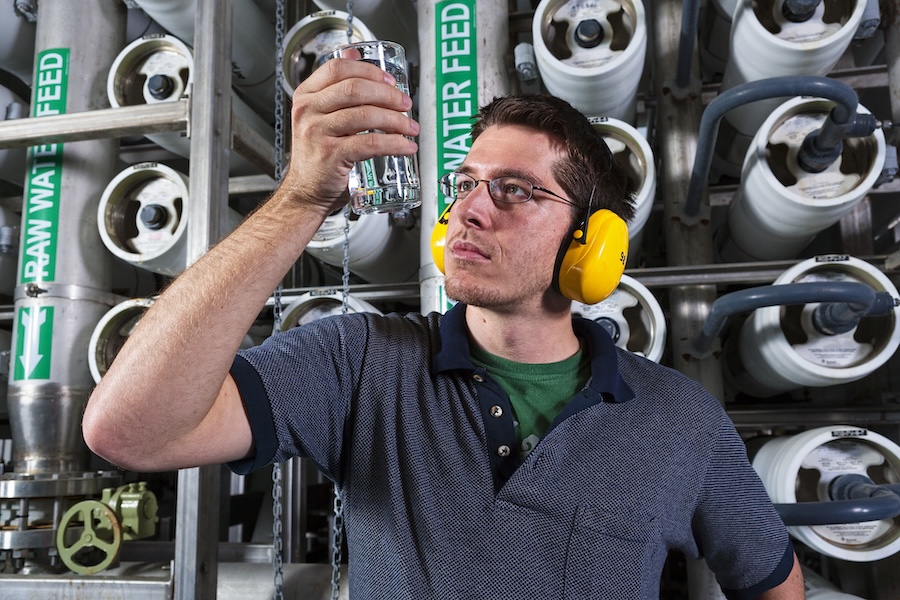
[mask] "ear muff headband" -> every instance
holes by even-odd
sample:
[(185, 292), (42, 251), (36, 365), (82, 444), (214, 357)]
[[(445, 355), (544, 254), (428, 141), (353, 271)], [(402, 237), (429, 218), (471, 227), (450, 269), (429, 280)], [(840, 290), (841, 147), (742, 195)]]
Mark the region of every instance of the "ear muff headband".
[[(628, 231), (625, 221), (608, 209), (601, 209), (593, 213), (576, 227), (558, 264), (554, 283), (565, 297), (588, 305), (598, 303), (611, 294), (617, 287), (624, 271), (628, 252)], [(452, 202), (445, 209), (436, 223), (431, 236), (431, 252), (436, 267), (444, 274), (444, 249)]]

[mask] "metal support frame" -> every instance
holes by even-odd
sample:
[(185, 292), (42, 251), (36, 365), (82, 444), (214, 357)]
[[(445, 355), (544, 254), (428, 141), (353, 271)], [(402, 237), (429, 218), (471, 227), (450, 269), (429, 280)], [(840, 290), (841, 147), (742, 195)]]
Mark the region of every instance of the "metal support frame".
[[(192, 92), (191, 121), (190, 204), (187, 211), (188, 225), (187, 231), (188, 263), (194, 262), (226, 231), (225, 218), (228, 194), (228, 157), (231, 123), (231, 70), (232, 4), (230, 0), (197, 0), (195, 24), (195, 55), (196, 73)], [(221, 465), (180, 470), (178, 476), (175, 575), (175, 600), (212, 600), (216, 597), (218, 568), (217, 551), (218, 544)]]
[[(665, 190), (664, 221), (667, 257), (672, 266), (714, 264), (708, 198), (696, 220), (690, 223), (683, 218), (692, 166), (696, 149), (702, 103), (699, 82), (695, 79), (684, 89), (678, 89), (668, 77), (676, 71), (683, 7), (681, 2), (666, 0), (654, 4), (650, 13), (652, 23), (655, 83), (658, 106), (657, 126), (658, 146), (662, 152), (659, 189)], [(675, 368), (701, 383), (709, 392), (721, 400), (724, 396), (721, 368), (716, 354), (701, 360), (689, 356), (679, 346), (699, 331), (716, 296), (716, 285), (675, 285), (670, 289), (672, 354)], [(696, 73), (696, 56), (691, 70)]]

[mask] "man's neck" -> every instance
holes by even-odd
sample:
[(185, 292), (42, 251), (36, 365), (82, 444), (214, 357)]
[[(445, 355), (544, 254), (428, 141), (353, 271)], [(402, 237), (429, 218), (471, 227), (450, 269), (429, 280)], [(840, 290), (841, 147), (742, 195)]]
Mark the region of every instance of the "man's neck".
[(487, 352), (513, 361), (532, 364), (556, 362), (569, 358), (579, 350), (580, 343), (573, 330), (571, 314), (569, 310), (552, 310), (540, 309), (529, 311), (502, 312), (482, 307), (467, 306), (466, 319), (471, 341)]

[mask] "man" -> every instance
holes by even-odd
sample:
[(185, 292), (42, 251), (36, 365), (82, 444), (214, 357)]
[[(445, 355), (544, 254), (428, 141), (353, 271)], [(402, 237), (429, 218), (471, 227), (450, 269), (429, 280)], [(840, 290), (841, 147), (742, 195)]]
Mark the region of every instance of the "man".
[[(341, 488), (350, 558), (350, 592), (358, 598), (657, 598), (661, 570), (669, 549), (706, 557), (730, 598), (802, 599), (802, 581), (788, 537), (747, 460), (743, 444), (716, 400), (680, 374), (615, 348), (608, 336), (590, 321), (571, 319), (569, 300), (558, 291), (558, 248), (567, 246), (587, 209), (608, 208), (627, 218), (631, 211), (609, 153), (583, 117), (559, 99), (499, 99), (483, 111), (468, 158), (441, 186), (456, 200), (449, 215), (445, 244), (446, 290), (460, 303), (445, 315), (351, 315), (321, 320), (276, 336), (236, 357), (242, 339), (272, 291), (328, 215), (346, 203), (348, 174), (354, 159), (416, 152), (417, 123), (402, 115), (412, 104), (379, 69), (361, 62), (332, 59), (305, 81), (294, 94), (291, 166), (281, 187), (245, 223), (176, 280), (144, 317), (93, 394), (84, 417), (84, 437), (96, 454), (133, 470), (160, 470), (224, 462), (240, 473), (295, 455), (307, 456)], [(387, 133), (356, 135), (374, 128)]]

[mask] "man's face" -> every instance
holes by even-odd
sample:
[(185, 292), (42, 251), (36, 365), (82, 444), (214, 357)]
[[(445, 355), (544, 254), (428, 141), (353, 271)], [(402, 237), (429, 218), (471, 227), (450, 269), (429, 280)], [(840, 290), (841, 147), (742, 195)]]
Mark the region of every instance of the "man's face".
[[(491, 199), (487, 182), (481, 182), (466, 198), (457, 201), (450, 212), (445, 250), (446, 291), (451, 298), (470, 305), (501, 310), (513, 310), (542, 303), (549, 297), (563, 298), (551, 286), (557, 253), (574, 217), (571, 205), (535, 189), (533, 200), (519, 204), (502, 204)], [(563, 197), (568, 197), (553, 177), (553, 168), (564, 156), (564, 150), (546, 134), (519, 125), (489, 126), (475, 141), (460, 170), (481, 181), (511, 175), (524, 178)]]

